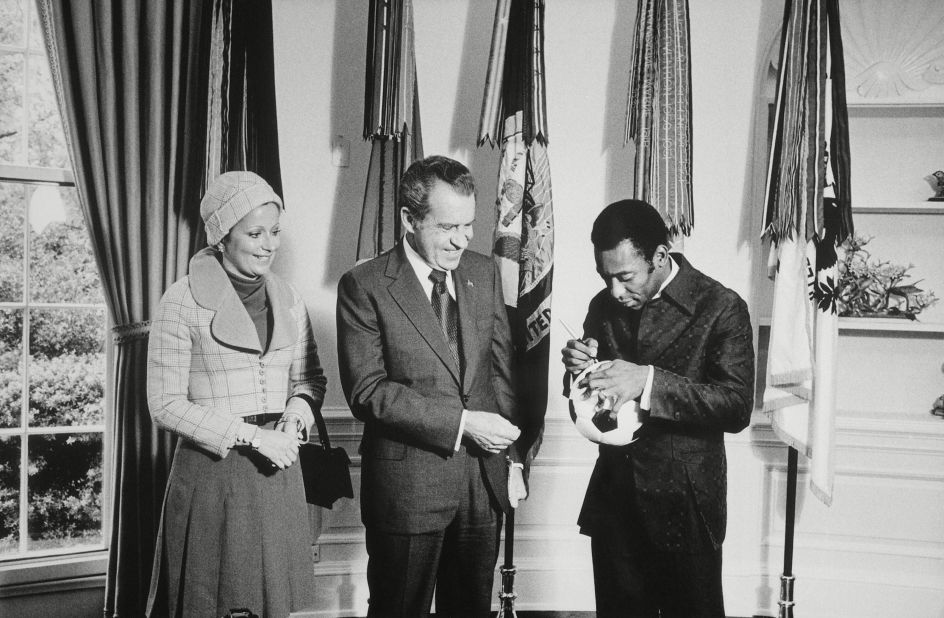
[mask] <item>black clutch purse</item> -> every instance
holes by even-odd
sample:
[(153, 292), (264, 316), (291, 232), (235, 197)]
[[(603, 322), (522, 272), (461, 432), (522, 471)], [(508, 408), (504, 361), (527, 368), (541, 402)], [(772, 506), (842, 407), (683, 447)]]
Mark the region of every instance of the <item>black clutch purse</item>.
[(350, 473), (350, 458), (342, 447), (331, 447), (327, 429), (320, 410), (315, 410), (314, 414), (319, 436), (319, 443), (307, 442), (299, 447), (299, 459), (304, 480), (307, 503), (331, 509), (337, 500), (343, 497), (353, 498), (354, 494)]

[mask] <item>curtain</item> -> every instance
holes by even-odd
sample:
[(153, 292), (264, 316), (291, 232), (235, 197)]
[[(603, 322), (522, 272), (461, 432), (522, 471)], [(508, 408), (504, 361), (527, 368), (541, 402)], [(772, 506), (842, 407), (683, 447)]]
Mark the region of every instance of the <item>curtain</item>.
[(526, 475), (541, 445), (547, 404), (554, 246), (554, 227), (550, 167), (547, 151), (548, 130), (546, 113), (544, 57), (544, 0), (499, 0), (496, 9), (488, 71), (480, 121), (478, 144), (499, 142), (501, 149), (499, 166), (493, 253), (501, 274), (504, 299), (508, 312), (515, 353), (516, 379), (519, 402), (525, 421), (518, 444), (526, 453)]
[(207, 130), (205, 187), (222, 172), (237, 170), (254, 171), (267, 181), (279, 195), (283, 196), (280, 166), (274, 72), (272, 7), (271, 0), (213, 0), (210, 29), (209, 74), (209, 90), (207, 100)]
[(111, 368), (113, 412), (111, 479), (113, 513), (104, 611), (107, 616), (142, 616), (148, 590), (157, 526), (174, 443), (170, 434), (153, 429), (146, 402), (145, 377), (148, 320), (166, 287), (186, 273), (188, 261), (197, 248), (200, 190), (205, 161), (206, 50), (201, 33), (208, 19), (204, 4), (177, 0), (98, 0), (94, 1), (37, 0), (82, 208), (105, 291), (107, 308), (114, 327), (114, 364)]
[(423, 158), (423, 153), (415, 57), (412, 0), (371, 0), (369, 7), (365, 89), (364, 138), (371, 141), (372, 145), (357, 247), (357, 261), (369, 259), (393, 247), (402, 235), (400, 214), (397, 205), (398, 184), (403, 172), (413, 161)]

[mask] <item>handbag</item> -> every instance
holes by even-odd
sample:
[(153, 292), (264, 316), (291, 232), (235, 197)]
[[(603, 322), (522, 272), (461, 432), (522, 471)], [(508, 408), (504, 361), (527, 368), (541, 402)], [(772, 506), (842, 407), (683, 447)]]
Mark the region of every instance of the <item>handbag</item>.
[(353, 488), (349, 469), (351, 461), (346, 451), (341, 447), (331, 447), (327, 429), (320, 410), (314, 410), (314, 414), (319, 436), (319, 443), (305, 442), (299, 446), (299, 459), (303, 476), (307, 503), (331, 509), (337, 500), (343, 497), (354, 498)]

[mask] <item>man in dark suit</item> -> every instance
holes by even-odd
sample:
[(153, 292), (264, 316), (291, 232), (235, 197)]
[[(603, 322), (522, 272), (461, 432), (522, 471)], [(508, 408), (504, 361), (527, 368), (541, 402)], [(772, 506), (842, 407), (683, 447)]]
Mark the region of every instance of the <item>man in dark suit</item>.
[(746, 304), (738, 295), (695, 269), (682, 255), (669, 252), (667, 228), (660, 214), (650, 205), (635, 199), (610, 204), (596, 219), (591, 234), (598, 271), (607, 287), (592, 299), (584, 325), (584, 339), (568, 341), (562, 352), (566, 370), (575, 377), (597, 360), (606, 361), (579, 383), (604, 401), (612, 399), (614, 413), (634, 413), (630, 402), (639, 401), (641, 426), (633, 442), (624, 446), (601, 446), (578, 521), (582, 533), (590, 536), (598, 616), (724, 617), (721, 580), (722, 548), (726, 524), (726, 461), (722, 432), (736, 433), (748, 426), (753, 403), (754, 358), (750, 320)]
[(400, 181), (399, 196), (405, 236), (394, 249), (347, 272), (339, 282), (337, 315), (339, 364), (343, 390), (354, 416), (365, 423), (362, 445), (361, 510), (368, 550), (369, 616), (428, 616), (435, 586), (438, 616), (489, 616), (502, 513), (525, 492), (519, 461), (512, 445), (519, 435), (512, 383), (512, 343), (496, 265), (492, 258), (468, 250), (475, 214), (474, 180), (465, 165), (445, 157), (431, 157), (411, 164)]

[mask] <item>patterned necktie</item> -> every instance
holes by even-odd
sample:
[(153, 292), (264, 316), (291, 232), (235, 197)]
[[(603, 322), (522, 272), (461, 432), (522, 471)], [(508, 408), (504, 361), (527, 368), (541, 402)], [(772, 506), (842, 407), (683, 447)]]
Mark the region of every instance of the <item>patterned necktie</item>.
[(450, 349), (458, 367), (462, 368), (458, 331), (457, 306), (456, 302), (449, 294), (446, 282), (447, 273), (434, 269), (428, 277), (434, 283), (431, 298), (431, 304), (443, 331), (447, 338)]

